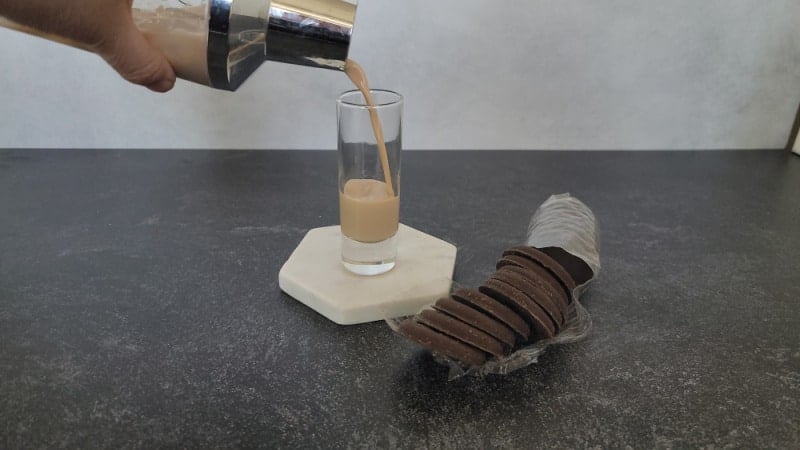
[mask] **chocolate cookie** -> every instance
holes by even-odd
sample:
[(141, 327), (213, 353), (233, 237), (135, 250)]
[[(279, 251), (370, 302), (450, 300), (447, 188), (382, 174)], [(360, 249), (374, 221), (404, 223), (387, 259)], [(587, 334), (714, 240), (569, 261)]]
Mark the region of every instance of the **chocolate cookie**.
[(492, 336), (498, 340), (509, 349), (513, 347), (515, 343), (515, 336), (513, 331), (501, 322), (493, 318), (488, 314), (461, 303), (449, 297), (439, 299), (434, 305), (434, 308), (466, 323)]
[[(561, 326), (567, 321), (569, 310), (569, 301), (565, 293), (549, 273), (540, 267), (537, 268), (541, 273), (534, 270), (524, 269), (517, 266), (510, 265), (502, 267), (498, 272), (510, 272), (516, 274), (521, 277), (526, 281), (541, 289), (545, 296), (544, 303), (539, 302), (541, 306), (547, 310), (553, 310), (550, 308), (555, 308), (559, 326)], [(548, 277), (553, 283), (547, 281)]]
[(537, 263), (527, 258), (517, 255), (512, 254), (508, 254), (501, 257), (496, 264), (496, 269), (499, 269), (505, 266), (512, 265), (527, 269), (532, 269), (536, 267), (542, 267)]
[(589, 281), (594, 275), (591, 268), (587, 265), (585, 261), (558, 247), (546, 247), (544, 248), (540, 248), (540, 250), (556, 260), (571, 276), (577, 285), (581, 285)]
[(485, 363), (486, 359), (485, 353), (458, 340), (452, 338), (412, 319), (406, 319), (399, 324), (397, 332), (427, 349), (472, 366), (479, 366)]
[(452, 297), (456, 300), (468, 306), (473, 307), (493, 317), (506, 325), (517, 334), (522, 342), (527, 342), (530, 336), (531, 329), (526, 322), (516, 313), (505, 305), (490, 297), (474, 289), (466, 289), (462, 288), (457, 290), (452, 293)]
[(500, 341), (478, 329), (472, 326), (435, 309), (425, 309), (417, 315), (417, 321), (458, 340), (495, 356), (503, 356), (505, 353), (504, 348)]
[(535, 337), (552, 338), (555, 333), (555, 328), (551, 320), (541, 307), (533, 301), (523, 292), (507, 283), (496, 279), (490, 278), (483, 285), (479, 287), (479, 291), (505, 304), (516, 312), (527, 321), (530, 327), (536, 331)]
[[(502, 281), (520, 290), (545, 311), (552, 322), (556, 333), (560, 330), (564, 322), (564, 317), (557, 305), (550, 299), (548, 294), (542, 286), (532, 282), (525, 276), (508, 268), (503, 268), (494, 273), (491, 278)], [(524, 272), (524, 269), (517, 269)]]
[(528, 246), (517, 246), (504, 251), (503, 256), (512, 255), (518, 255), (533, 260), (552, 273), (561, 284), (566, 293), (572, 303), (573, 293), (576, 285), (570, 274), (554, 259), (545, 253), (535, 248)]
[(570, 304), (570, 299), (562, 285), (553, 274), (538, 263), (525, 257), (510, 254), (502, 257), (497, 263), (495, 268), (499, 269), (511, 266), (520, 268), (528, 272), (532, 272), (529, 278), (535, 281), (540, 281), (547, 284), (556, 294), (557, 298), (563, 299), (563, 303)]

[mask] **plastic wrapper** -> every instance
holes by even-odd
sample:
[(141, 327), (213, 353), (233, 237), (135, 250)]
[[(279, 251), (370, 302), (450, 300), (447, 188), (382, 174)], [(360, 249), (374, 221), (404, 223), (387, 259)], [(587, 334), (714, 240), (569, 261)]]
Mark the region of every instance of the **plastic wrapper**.
[[(565, 326), (557, 335), (550, 339), (539, 340), (527, 346), (519, 348), (508, 356), (501, 358), (492, 358), (481, 366), (465, 368), (459, 363), (434, 353), (435, 360), (450, 367), (450, 380), (466, 375), (483, 376), (494, 374), (504, 375), (537, 362), (539, 356), (552, 345), (573, 343), (586, 338), (590, 333), (592, 326), (591, 317), (580, 302), (580, 297), (600, 272), (599, 242), (596, 218), (590, 209), (578, 199), (568, 194), (552, 195), (536, 210), (531, 219), (525, 244), (541, 249), (560, 262), (574, 278), (577, 286), (573, 293), (574, 303)], [(386, 320), (388, 324), (395, 330), (402, 318)]]
[(578, 299), (589, 284), (596, 278), (600, 271), (599, 240), (596, 219), (590, 208), (568, 193), (551, 196), (539, 207), (532, 217), (528, 230), (526, 244), (538, 248), (555, 248), (563, 250), (569, 259), (560, 261), (572, 275), (578, 285), (573, 295)]

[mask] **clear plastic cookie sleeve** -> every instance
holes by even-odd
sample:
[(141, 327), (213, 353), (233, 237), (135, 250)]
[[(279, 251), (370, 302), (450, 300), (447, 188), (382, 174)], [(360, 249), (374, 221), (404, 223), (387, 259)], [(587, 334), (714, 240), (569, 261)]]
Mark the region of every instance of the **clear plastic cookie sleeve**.
[[(531, 219), (524, 244), (544, 250), (560, 262), (574, 278), (577, 286), (573, 293), (574, 303), (565, 327), (553, 338), (541, 340), (520, 348), (506, 357), (489, 359), (483, 366), (465, 368), (457, 362), (434, 353), (435, 360), (450, 367), (449, 379), (454, 379), (465, 375), (482, 376), (493, 374), (504, 375), (537, 362), (539, 356), (550, 346), (577, 342), (588, 337), (592, 327), (591, 318), (579, 299), (600, 272), (599, 237), (596, 219), (590, 208), (569, 193), (551, 196), (537, 208)], [(395, 330), (401, 318), (387, 320), (388, 324)]]

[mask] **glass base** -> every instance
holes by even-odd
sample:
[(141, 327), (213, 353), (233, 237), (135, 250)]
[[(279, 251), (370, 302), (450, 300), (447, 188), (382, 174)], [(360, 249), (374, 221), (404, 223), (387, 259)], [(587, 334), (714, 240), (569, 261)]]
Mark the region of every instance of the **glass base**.
[(342, 235), (341, 249), (343, 254), (341, 256), (344, 267), (349, 271), (358, 275), (369, 276), (379, 275), (387, 272), (393, 269), (396, 265), (397, 239), (396, 235), (383, 241), (372, 243), (365, 243), (354, 240)]
[(396, 264), (395, 262), (380, 264), (354, 264), (343, 261), (342, 262), (345, 268), (349, 271), (355, 274), (365, 276), (370, 276), (379, 275), (387, 272), (394, 268)]

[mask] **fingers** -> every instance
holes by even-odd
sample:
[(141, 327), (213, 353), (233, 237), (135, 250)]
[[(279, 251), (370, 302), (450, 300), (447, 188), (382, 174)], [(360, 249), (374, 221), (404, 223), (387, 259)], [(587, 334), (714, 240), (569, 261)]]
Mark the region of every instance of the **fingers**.
[(150, 43), (143, 33), (137, 29), (132, 20), (125, 22), (115, 30), (114, 36), (99, 46), (98, 53), (125, 79), (135, 84), (141, 85), (157, 92), (167, 92), (174, 86), (176, 78), (174, 70), (164, 54)]

